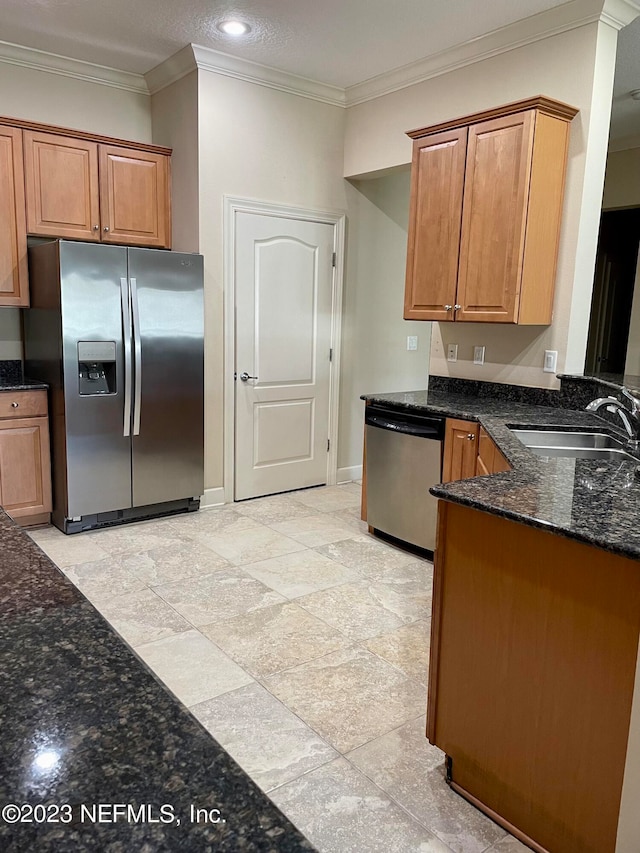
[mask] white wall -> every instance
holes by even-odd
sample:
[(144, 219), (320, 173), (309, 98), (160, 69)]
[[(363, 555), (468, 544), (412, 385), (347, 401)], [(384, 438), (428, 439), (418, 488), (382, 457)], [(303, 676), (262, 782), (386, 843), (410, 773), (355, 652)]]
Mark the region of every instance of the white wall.
[(233, 371), (233, 365), (224, 365), (223, 278), (223, 199), (225, 195), (318, 209), (344, 211), (346, 204), (342, 174), (344, 122), (343, 109), (200, 69), (198, 103), (199, 125), (200, 249), (205, 257), (205, 392), (206, 410), (205, 487), (212, 489), (223, 485), (224, 389), (224, 370)]
[(632, 148), (625, 150), (608, 153), (602, 208), (606, 210), (640, 205), (640, 148)]
[[(355, 181), (347, 185), (348, 218), (347, 263), (344, 295), (343, 338), (338, 457), (338, 470), (358, 468), (362, 463), (362, 448), (364, 403), (359, 399), (361, 394), (422, 389), (427, 386), (431, 323), (402, 320), (403, 308), (410, 182), (410, 170), (406, 168), (393, 174), (376, 179)], [(407, 335), (418, 335), (418, 351), (407, 351)]]
[[(0, 116), (25, 119), (137, 141), (151, 142), (150, 97), (120, 89), (34, 69), (2, 63), (0, 67)], [(0, 359), (21, 359), (20, 309), (4, 307), (0, 309)]]
[[(572, 124), (553, 323), (550, 327), (523, 327), (454, 323), (434, 324), (431, 357), (431, 373), (546, 387), (558, 385), (555, 377), (542, 371), (544, 349), (558, 350), (558, 370), (583, 368), (608, 131), (608, 123), (615, 58), (616, 31), (607, 25), (593, 23), (510, 51), (348, 109), (345, 142), (345, 176), (357, 176), (410, 162), (411, 143), (404, 131), (542, 93), (580, 108)], [(480, 369), (468, 362), (474, 345), (486, 345), (486, 364)], [(444, 358), (447, 343), (459, 343), (459, 361), (453, 365)]]
[(172, 243), (172, 248), (177, 251), (199, 252), (199, 191), (198, 106), (198, 72), (194, 71), (152, 96), (151, 109), (154, 143), (171, 147), (173, 151), (171, 163)]

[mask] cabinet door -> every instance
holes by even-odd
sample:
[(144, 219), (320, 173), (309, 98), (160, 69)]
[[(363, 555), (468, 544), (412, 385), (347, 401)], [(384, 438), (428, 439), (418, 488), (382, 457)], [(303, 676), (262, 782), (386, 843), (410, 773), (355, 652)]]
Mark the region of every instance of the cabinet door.
[(534, 111), (527, 111), (472, 125), (469, 129), (464, 193), (457, 299), (462, 308), (456, 313), (456, 319), (466, 321), (517, 322), (520, 291), (534, 125)]
[(100, 190), (102, 221), (102, 242), (121, 243), (146, 247), (170, 247), (169, 186), (169, 162), (167, 156), (100, 144)]
[(48, 419), (44, 417), (4, 420), (0, 421), (0, 503), (8, 514), (15, 518), (51, 512), (50, 450), (49, 445)]
[(494, 461), (496, 446), (492, 439), (481, 426), (479, 430), (476, 466), (476, 475), (485, 475), (494, 473)]
[(15, 128), (0, 126), (0, 305), (28, 305), (29, 301), (28, 288), (25, 207), (23, 176), (22, 131)]
[(100, 223), (97, 143), (50, 134), (25, 131), (24, 136), (26, 198), (27, 202), (27, 229), (29, 234), (95, 241), (100, 241)]
[(460, 128), (455, 130), (431, 135), (414, 141), (405, 294), (404, 319), (453, 320), (456, 295), (467, 129)]
[(479, 424), (477, 423), (453, 419), (446, 419), (443, 470), (443, 482), (447, 482), (472, 477), (476, 474), (477, 442)]

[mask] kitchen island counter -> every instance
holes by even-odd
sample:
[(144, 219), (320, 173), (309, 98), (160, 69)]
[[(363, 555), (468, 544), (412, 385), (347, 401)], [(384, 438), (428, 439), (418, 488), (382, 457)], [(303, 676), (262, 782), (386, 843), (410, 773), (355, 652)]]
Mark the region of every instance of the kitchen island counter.
[[(0, 722), (3, 735), (0, 756), (0, 807), (5, 807), (0, 822), (0, 847), (5, 853), (83, 851), (200, 851), (297, 853), (314, 849), (185, 708), (159, 682), (83, 596), (26, 535), (0, 510), (0, 642), (3, 676)], [(131, 805), (139, 819), (114, 818), (113, 804)], [(35, 805), (45, 805), (50, 822), (26, 821)], [(208, 811), (210, 822), (192, 822), (191, 806)], [(103, 821), (95, 819), (95, 806), (106, 807)]]

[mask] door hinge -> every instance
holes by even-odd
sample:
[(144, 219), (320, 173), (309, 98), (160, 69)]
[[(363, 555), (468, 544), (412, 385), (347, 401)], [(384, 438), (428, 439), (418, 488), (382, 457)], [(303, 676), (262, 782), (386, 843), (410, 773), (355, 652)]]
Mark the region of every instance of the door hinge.
[(330, 448), (330, 439), (328, 439), (327, 442), (327, 452), (329, 452)]
[(329, 353), (329, 361), (332, 362), (333, 354), (333, 348), (330, 348)]
[(336, 252), (333, 252), (332, 255), (332, 267), (336, 268)]

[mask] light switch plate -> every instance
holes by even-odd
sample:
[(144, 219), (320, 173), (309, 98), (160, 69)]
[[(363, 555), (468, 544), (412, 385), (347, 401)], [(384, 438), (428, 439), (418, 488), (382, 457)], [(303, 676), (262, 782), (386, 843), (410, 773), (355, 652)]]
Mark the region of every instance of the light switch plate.
[(556, 373), (557, 369), (557, 351), (546, 350), (544, 354), (544, 361), (543, 372)]
[(480, 365), (484, 364), (485, 354), (485, 346), (474, 346), (474, 353), (473, 364)]
[(407, 338), (407, 351), (414, 351), (418, 349), (418, 336), (410, 335)]
[(456, 362), (458, 357), (458, 344), (448, 344), (447, 349), (447, 361), (452, 362)]

